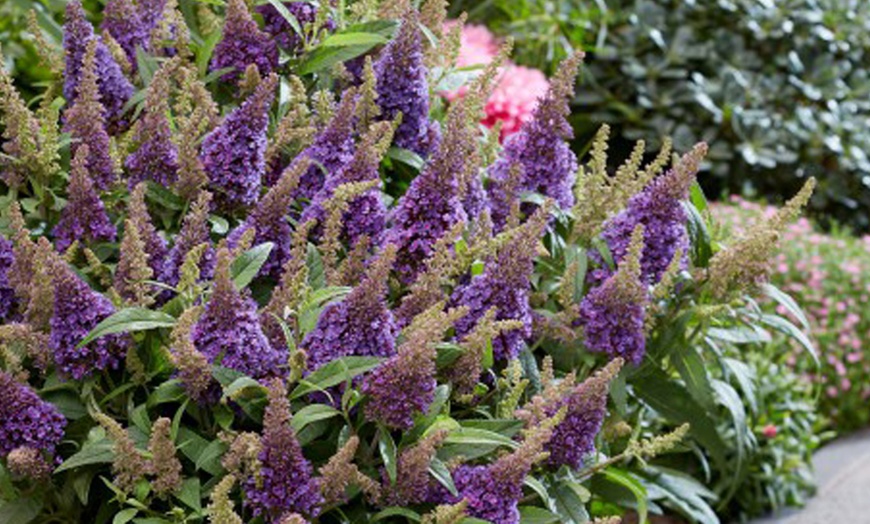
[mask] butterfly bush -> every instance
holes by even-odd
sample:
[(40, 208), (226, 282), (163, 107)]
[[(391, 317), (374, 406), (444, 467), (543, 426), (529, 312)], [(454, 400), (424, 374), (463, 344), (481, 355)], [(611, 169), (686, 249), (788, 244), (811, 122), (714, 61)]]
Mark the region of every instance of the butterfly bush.
[[(816, 368), (804, 348), (781, 339), (778, 345), (787, 351), (787, 363), (810, 384), (817, 384), (822, 388), (821, 409), (839, 431), (866, 425), (867, 415), (862, 406), (870, 395), (866, 382), (870, 369), (866, 351), (870, 329), (867, 318), (862, 312), (870, 300), (870, 284), (867, 280), (870, 261), (867, 254), (870, 240), (867, 236), (856, 238), (846, 234), (820, 232), (810, 220), (802, 217), (783, 232), (783, 250), (774, 259), (771, 282), (794, 297), (804, 312), (820, 351), (820, 367)], [(734, 196), (728, 203), (714, 207), (714, 212), (725, 228), (743, 232), (757, 217), (774, 215), (775, 209)], [(771, 304), (771, 309), (797, 321), (784, 305)]]
[[(643, 381), (663, 380), (674, 391), (686, 390), (665, 350), (710, 325), (724, 326), (732, 317), (699, 318), (714, 298), (733, 308), (765, 283), (774, 238), (809, 195), (808, 190), (728, 249), (705, 242), (695, 182), (707, 146), (701, 144), (671, 165), (669, 150), (645, 167), (641, 150), (615, 172), (609, 171), (602, 139), (584, 164), (572, 150), (569, 107), (582, 54), (570, 55), (551, 79), (506, 61), (507, 49), (483, 28), (448, 23), (445, 2), (426, 0), (418, 9), (401, 2), (327, 3), (180, 3), (170, 0), (110, 0), (102, 13), (87, 13), (79, 1), (69, 2), (64, 26), (63, 59), (40, 102), (29, 107), (15, 92), (10, 75), (0, 71), (4, 155), (0, 218), (0, 471), (5, 473), (1, 501), (50, 521), (91, 519), (277, 523), (392, 520), (450, 523), (469, 517), (502, 524), (531, 520), (566, 521), (584, 513), (610, 518), (626, 508), (592, 480), (603, 474), (643, 483), (672, 478), (655, 456), (688, 448), (719, 458), (679, 420), (661, 419)], [(660, 508), (667, 485), (647, 490)], [(503, 121), (501, 138), (481, 129)], [(592, 504), (577, 495), (587, 490), (604, 504)], [(461, 68), (478, 64), (478, 75), (466, 75)], [(103, 19), (100, 35), (90, 19)]]

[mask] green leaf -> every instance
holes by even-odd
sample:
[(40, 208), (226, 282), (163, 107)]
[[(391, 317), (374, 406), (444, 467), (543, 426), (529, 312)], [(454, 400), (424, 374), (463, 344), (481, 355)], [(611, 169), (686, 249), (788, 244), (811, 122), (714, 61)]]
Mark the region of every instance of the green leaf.
[(354, 45), (326, 47), (322, 45), (315, 48), (301, 64), (296, 69), (298, 75), (305, 75), (330, 69), (337, 64), (353, 59), (366, 53), (374, 47), (376, 43), (360, 44)]
[(207, 472), (211, 473), (215, 471), (219, 472), (223, 470), (220, 460), (223, 455), (227, 451), (228, 447), (225, 443), (218, 439), (210, 442), (202, 451), (200, 455), (197, 457), (195, 465), (197, 470), (201, 469)]
[(247, 388), (254, 388), (261, 392), (265, 392), (265, 387), (259, 382), (252, 378), (247, 376), (243, 376), (236, 379), (228, 386), (224, 388), (223, 393), (225, 397), (230, 398)]
[(176, 496), (177, 499), (198, 513), (202, 512), (201, 497), (201, 484), (199, 478), (194, 477), (185, 480)]
[(737, 326), (725, 328), (716, 327), (712, 327), (707, 330), (707, 335), (712, 338), (735, 344), (745, 344), (766, 343), (771, 341), (771, 337), (769, 333), (760, 327), (755, 325), (748, 325), (744, 326)]
[(519, 506), (520, 518), (520, 524), (551, 524), (561, 522), (560, 516), (542, 508), (531, 506)]
[(706, 448), (708, 452), (721, 467), (726, 464), (725, 455), (726, 445), (718, 431), (715, 422), (707, 411), (694, 399), (684, 386), (671, 379), (660, 369), (650, 367), (645, 369), (643, 373), (639, 373), (631, 377), (630, 381), (634, 391), (638, 398), (651, 407), (668, 420), (677, 425), (684, 423), (690, 423), (690, 434)]
[(802, 330), (785, 318), (778, 315), (765, 314), (761, 314), (759, 318), (760, 321), (770, 326), (774, 329), (792, 338), (803, 346), (812, 357), (817, 368), (820, 364), (819, 356), (814, 344)]
[(553, 506), (551, 509), (558, 515), (563, 523), (570, 524), (580, 524), (588, 522), (589, 516), (584, 503), (578, 493), (568, 484), (563, 482), (557, 485), (549, 491)]
[(445, 460), (458, 456), (462, 456), (470, 460), (490, 453), (499, 448), (505, 447), (513, 449), (518, 448), (518, 443), (513, 440), (498, 433), (482, 429), (464, 427), (460, 427), (452, 430), (448, 435), (438, 453), (439, 457)]
[(628, 489), (635, 497), (637, 504), (638, 519), (641, 524), (647, 522), (648, 512), (647, 492), (645, 487), (634, 477), (628, 472), (611, 467), (606, 469), (602, 472), (605, 478)]
[(790, 314), (794, 316), (805, 330), (809, 330), (810, 326), (807, 318), (801, 307), (795, 301), (792, 297), (775, 286), (769, 283), (766, 283), (761, 286), (762, 291), (769, 297), (785, 308)]
[(0, 505), (0, 522), (12, 524), (27, 524), (31, 522), (38, 516), (42, 509), (43, 505), (42, 501), (35, 498), (27, 497), (20, 498), (5, 502)]
[(405, 164), (419, 171), (424, 167), (425, 162), (421, 156), (414, 152), (406, 149), (393, 146), (389, 148), (386, 155), (387, 157)]
[(100, 337), (105, 335), (128, 332), (144, 331), (158, 328), (171, 327), (175, 325), (176, 319), (168, 314), (143, 308), (134, 307), (122, 309), (100, 322), (76, 347), (80, 348)]
[(115, 515), (112, 522), (114, 524), (125, 524), (130, 521), (138, 514), (139, 510), (135, 508), (129, 508), (121, 511), (116, 514)]
[(710, 378), (703, 360), (696, 348), (686, 345), (677, 345), (671, 353), (671, 360), (682, 378), (687, 388), (694, 399), (708, 410), (711, 410), (715, 403)]
[(720, 524), (719, 520), (707, 501), (716, 501), (716, 495), (690, 476), (679, 471), (658, 467), (649, 467), (644, 469), (644, 477), (661, 489), (667, 500), (681, 513), (696, 522), (703, 524)]
[(336, 47), (363, 46), (367, 45), (373, 47), (382, 44), (387, 43), (389, 39), (377, 33), (354, 32), (348, 33), (334, 33), (320, 43), (320, 47)]
[(104, 439), (95, 443), (86, 443), (81, 450), (68, 458), (55, 470), (55, 474), (68, 470), (88, 465), (111, 463), (114, 459), (113, 443), (108, 439)]
[(328, 388), (345, 382), (345, 381), (372, 369), (380, 364), (384, 359), (379, 357), (347, 356), (332, 361), (312, 373), (294, 389), (290, 399), (295, 399), (314, 391), (324, 390)]
[(690, 244), (692, 248), (692, 259), (697, 267), (707, 267), (709, 261), (713, 254), (711, 243), (711, 237), (708, 230), (706, 222), (696, 207), (691, 202), (683, 202), (688, 219), (686, 224), (690, 239)]
[(389, 432), (386, 428), (381, 427), (379, 433), (378, 445), (379, 451), (389, 478), (391, 484), (395, 484), (397, 476), (397, 451), (395, 442)]
[(521, 420), (509, 419), (466, 419), (458, 421), (461, 426), (467, 428), (475, 428), (497, 433), (507, 438), (511, 438), (518, 434), (524, 424)]
[(271, 5), (272, 5), (290, 26), (297, 35), (303, 36), (303, 32), (298, 20), (293, 14), (289, 12), (282, 1), (278, 0), (265, 0)]
[(317, 421), (326, 420), (335, 416), (341, 415), (341, 412), (330, 406), (323, 404), (311, 404), (294, 413), (291, 420), (291, 426), (297, 434), (308, 425)]
[(268, 258), (274, 246), (273, 242), (266, 242), (253, 247), (239, 256), (233, 261), (230, 269), (231, 277), (235, 285), (239, 289), (243, 289), (254, 279)]
[(441, 484), (454, 496), (458, 496), (458, 492), (455, 486), (450, 470), (444, 462), (436, 458), (433, 458), (428, 468), (433, 477)]
[(420, 522), (422, 519), (421, 515), (409, 509), (401, 507), (389, 507), (375, 514), (371, 520), (372, 523), (393, 517), (404, 517), (409, 520), (415, 522)]

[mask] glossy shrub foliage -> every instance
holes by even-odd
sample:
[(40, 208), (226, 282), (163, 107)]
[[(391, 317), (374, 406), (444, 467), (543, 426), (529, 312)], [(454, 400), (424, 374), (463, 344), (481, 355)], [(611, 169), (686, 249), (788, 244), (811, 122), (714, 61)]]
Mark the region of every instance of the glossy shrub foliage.
[(859, 0), (790, 0), (782, 2), (758, 2), (750, 0), (679, 1), (675, 0), (605, 0), (579, 3), (569, 2), (522, 1), (523, 9), (512, 10), (495, 0), (468, 7), (475, 22), (486, 23), (492, 19), (499, 34), (521, 41), (533, 34), (535, 54), (523, 55), (522, 65), (545, 68), (550, 56), (560, 56), (571, 46), (589, 50), (588, 67), (575, 101), (579, 145), (586, 144), (602, 121), (610, 122), (623, 146), (641, 138), (656, 144), (661, 136), (671, 136), (680, 150), (702, 139), (710, 143), (709, 167), (714, 176), (703, 183), (709, 190), (761, 195), (779, 203), (811, 176), (818, 178), (820, 187), (809, 206), (827, 226), (832, 220), (863, 231), (869, 227), (866, 210), (870, 204), (870, 164), (867, 157), (870, 141), (865, 124), (868, 114), (868, 79), (865, 66), (870, 48), (868, 37), (870, 6)]
[[(813, 350), (800, 328), (781, 315), (761, 315), (752, 297), (765, 290), (791, 308), (786, 296), (766, 284), (777, 238), (811, 196), (812, 181), (779, 211), (728, 242), (712, 242), (706, 204), (695, 177), (709, 147), (702, 142), (674, 157), (667, 148), (646, 164), (640, 146), (617, 171), (608, 171), (606, 127), (585, 160), (571, 152), (569, 116), (580, 52), (561, 61), (530, 118), (502, 144), (478, 124), (500, 75), (498, 59), (474, 74), (454, 68), (461, 33), (444, 29), (444, 3), (355, 2), (343, 10), (299, 2), (262, 4), (111, 0), (94, 28), (91, 13), (75, 0), (65, 7), (63, 49), (40, 48), (54, 75), (35, 106), (25, 104), (5, 70), (0, 80), (3, 133), (0, 264), (0, 521), (124, 523), (477, 522), (577, 522), (672, 511), (696, 522), (718, 522), (749, 478), (760, 449), (754, 435), (758, 380), (734, 351), (783, 332)], [(443, 87), (466, 88), (464, 96), (445, 105)]]

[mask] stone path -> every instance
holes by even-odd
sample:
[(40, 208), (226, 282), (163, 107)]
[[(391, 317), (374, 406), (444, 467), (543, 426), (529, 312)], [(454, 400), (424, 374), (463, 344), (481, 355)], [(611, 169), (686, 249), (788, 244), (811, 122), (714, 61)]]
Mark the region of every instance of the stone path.
[(786, 512), (753, 522), (753, 524), (835, 524), (844, 523), (865, 524), (870, 523), (870, 429), (834, 442), (821, 449), (814, 457), (814, 463), (818, 488), (816, 496), (810, 500), (805, 508)]

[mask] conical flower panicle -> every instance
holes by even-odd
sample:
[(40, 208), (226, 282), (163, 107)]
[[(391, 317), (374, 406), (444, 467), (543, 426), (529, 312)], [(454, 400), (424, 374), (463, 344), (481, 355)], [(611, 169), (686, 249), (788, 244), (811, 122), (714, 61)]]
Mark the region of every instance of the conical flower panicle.
[(217, 263), (213, 293), (206, 305), (205, 312), (193, 328), (192, 339), (196, 349), (205, 355), (212, 363), (236, 370), (258, 379), (284, 375), (282, 368), (287, 356), (272, 348), (261, 327), (256, 303), (249, 297), (243, 296), (236, 288), (230, 277), (230, 253), (226, 248), (218, 249)]
[(168, 118), (171, 81), (171, 76), (175, 74), (180, 63), (179, 58), (164, 63), (154, 76), (148, 88), (144, 112), (136, 129), (136, 141), (139, 145), (138, 149), (129, 155), (124, 162), (129, 176), (129, 187), (133, 187), (140, 182), (150, 180), (167, 188), (172, 186), (177, 180), (179, 167), (177, 147), (172, 139), (172, 132)]
[(152, 279), (154, 275), (153, 270), (149, 264), (149, 257), (139, 229), (132, 219), (128, 218), (125, 225), (123, 238), (121, 242), (119, 260), (114, 276), (113, 288), (127, 305), (144, 306), (149, 305), (153, 299), (150, 295), (152, 287), (144, 281)]
[(388, 506), (404, 506), (426, 502), (430, 495), (430, 488), (431, 476), (429, 468), (438, 448), (444, 442), (449, 432), (445, 430), (434, 431), (421, 439), (413, 446), (404, 450), (399, 456), (397, 462), (397, 472), (395, 485), (391, 483), (385, 470), (383, 474), (384, 480), (383, 484), (384, 496), (383, 503)]
[(219, 207), (231, 209), (250, 206), (256, 202), (262, 182), (265, 166), (266, 135), (269, 121), (268, 110), (272, 103), (278, 79), (276, 75), (269, 75), (243, 104), (228, 115), (221, 125), (206, 136), (203, 141), (200, 155), (209, 180), (209, 189), (215, 193), (215, 200)]
[(65, 113), (66, 122), (64, 130), (70, 133), (73, 140), (71, 144), (71, 152), (74, 156), (82, 146), (88, 146), (87, 170), (98, 190), (108, 189), (117, 179), (114, 162), (110, 154), (110, 139), (105, 127), (104, 111), (97, 82), (96, 60), (98, 47), (96, 40), (90, 40), (83, 55), (80, 79), (77, 90), (78, 96)]
[(648, 300), (647, 286), (642, 280), (643, 226), (637, 226), (632, 235), (632, 239), (627, 254), (616, 273), (609, 277), (599, 286), (588, 292), (581, 303), (577, 323), (583, 328), (584, 342), (588, 350), (594, 352), (602, 352), (612, 357), (620, 357), (636, 365), (641, 362), (645, 353), (645, 311)]
[(468, 306), (469, 314), (456, 323), (456, 336), (461, 338), (472, 332), (480, 319), (492, 308), (496, 308), (496, 321), (516, 320), (522, 322), (522, 329), (501, 331), (492, 341), (494, 358), (502, 362), (516, 357), (522, 349), (524, 340), (532, 335), (532, 312), (529, 300), (534, 259), (538, 245), (547, 225), (552, 204), (542, 206), (511, 240), (501, 248), (494, 258), (487, 263), (483, 274), (472, 278), (468, 283), (457, 288), (454, 292), (451, 304)]
[(17, 313), (18, 299), (15, 294), (15, 290), (10, 281), (9, 272), (15, 261), (15, 256), (13, 243), (0, 234), (0, 324), (11, 321)]
[(63, 45), (65, 53), (65, 63), (63, 95), (69, 105), (77, 99), (78, 85), (81, 79), (85, 51), (89, 41), (96, 40), (95, 67), (95, 74), (98, 80), (100, 97), (104, 107), (103, 115), (108, 123), (109, 132), (126, 128), (127, 124), (122, 110), (134, 93), (134, 87), (124, 75), (122, 70), (100, 38), (94, 34), (93, 26), (87, 21), (85, 12), (79, 0), (72, 0), (67, 4), (64, 31)]
[(710, 260), (708, 274), (708, 286), (716, 298), (723, 300), (733, 293), (745, 292), (767, 281), (772, 270), (772, 261), (782, 233), (789, 222), (795, 219), (811, 197), (816, 185), (816, 178), (809, 178), (800, 191), (772, 216), (753, 225), (725, 249), (718, 251)]
[(268, 258), (262, 267), (259, 274), (269, 276), (277, 280), (281, 275), (283, 266), (291, 256), (291, 246), (293, 230), (288, 221), (288, 217), (293, 200), (293, 195), (297, 188), (302, 175), (310, 168), (309, 159), (302, 159), (286, 169), (279, 180), (266, 194), (252, 211), (246, 220), (228, 236), (228, 246), (235, 247), (243, 234), (252, 227), (255, 231), (254, 244), (256, 245), (266, 242), (272, 242), (274, 246)]
[[(0, 180), (4, 181), (8, 186), (16, 188), (25, 183), (27, 178), (31, 173), (32, 163), (38, 156), (38, 151), (41, 145), (39, 139), (40, 124), (36, 116), (31, 112), (15, 87), (12, 76), (0, 66), (0, 113), (3, 117), (2, 151), (7, 156), (0, 156)], [(5, 63), (5, 58), (0, 49), (0, 63)]]
[(145, 200), (147, 186), (143, 183), (138, 183), (131, 192), (127, 208), (127, 217), (139, 231), (139, 237), (144, 243), (146, 252), (148, 256), (148, 263), (152, 270), (154, 276), (161, 276), (168, 251), (168, 247), (165, 240), (160, 236), (152, 222)]
[(19, 383), (8, 373), (0, 370), (0, 396), (3, 400), (0, 404), (0, 458), (7, 458), (14, 450), (24, 448), (35, 450), (45, 454), (50, 458), (54, 455), (55, 449), (62, 439), (67, 421), (54, 405), (41, 399), (29, 386)]
[(55, 244), (58, 250), (63, 252), (76, 240), (89, 243), (97, 241), (114, 241), (116, 237), (116, 230), (106, 212), (104, 205), (94, 187), (88, 174), (86, 162), (89, 155), (89, 149), (87, 145), (81, 145), (76, 152), (72, 162), (67, 204), (62, 211), (60, 219), (54, 229)]
[(425, 157), (431, 152), (432, 146), (439, 141), (438, 124), (429, 120), (429, 89), (427, 79), (428, 72), (424, 60), (422, 36), (418, 23), (418, 14), (412, 9), (406, 13), (397, 36), (385, 46), (374, 66), (377, 82), (377, 102), (381, 110), (380, 119), (391, 121), (401, 114), (402, 120), (396, 132), (395, 143), (398, 147), (405, 148)]
[(395, 354), (395, 339), (399, 332), (386, 300), (388, 290), (387, 281), (395, 256), (395, 246), (388, 245), (369, 269), (363, 281), (357, 286), (341, 301), (329, 304), (320, 315), (315, 329), (308, 333), (301, 346), (307, 352), (309, 369), (314, 370), (337, 358), (350, 355), (390, 357)]
[(222, 76), (223, 81), (234, 82), (252, 64), (256, 65), (261, 75), (268, 75), (278, 66), (278, 50), (274, 40), (268, 34), (261, 31), (251, 15), (244, 0), (228, 0), (227, 5), (226, 16), (222, 34), (222, 38), (215, 48), (209, 66), (209, 71), (215, 71), (226, 68), (234, 68)]
[[(325, 173), (337, 173), (353, 159), (355, 147), (354, 136), (354, 119), (357, 97), (354, 90), (348, 90), (343, 96), (338, 108), (326, 126), (315, 138), (312, 144), (300, 153), (293, 162), (297, 162), (304, 158), (312, 159), (313, 163), (302, 177), (296, 196), (303, 199), (311, 200), (323, 186), (326, 177)], [(272, 180), (267, 182), (273, 183), (276, 179), (273, 173)]]
[(210, 229), (208, 218), (212, 196), (208, 191), (202, 191), (192, 205), (184, 218), (181, 229), (175, 239), (174, 244), (166, 256), (163, 266), (160, 271), (161, 281), (174, 286), (178, 284), (180, 276), (180, 269), (188, 253), (195, 247), (201, 244), (207, 244), (208, 246), (200, 262), (201, 277), (206, 280), (212, 277), (214, 269), (214, 250), (211, 246)]
[(309, 461), (303, 456), (301, 447), (290, 424), (292, 417), (286, 387), (281, 379), (273, 379), (269, 386), (269, 402), (265, 411), (263, 425), (262, 447), (258, 457), (261, 465), (258, 473), (247, 480), (245, 484), (245, 504), (252, 509), (254, 516), (262, 516), (268, 524), (277, 522), (287, 513), (298, 513), (312, 517), (319, 513), (319, 506), (322, 502), (319, 480), (313, 477), (313, 469)]
[[(371, 127), (357, 148), (352, 160), (337, 172), (326, 177), (323, 187), (315, 194), (309, 206), (305, 208), (301, 220), (316, 219), (321, 224), (325, 222), (326, 213), (323, 206), (332, 197), (334, 192), (339, 186), (349, 183), (380, 180), (379, 167), (380, 161), (392, 137), (393, 123), (381, 122)], [(377, 244), (385, 229), (386, 215), (386, 208), (379, 188), (373, 188), (350, 202), (343, 218), (343, 237), (351, 247), (355, 245), (358, 239), (364, 235), (371, 239)]]
[[(687, 216), (681, 201), (687, 197), (690, 186), (696, 179), (700, 164), (707, 152), (707, 145), (701, 142), (688, 153), (667, 173), (655, 179), (638, 194), (630, 198), (625, 209), (605, 224), (602, 235), (617, 266), (627, 253), (632, 232), (639, 225), (644, 226), (644, 248), (642, 260), (642, 280), (649, 285), (658, 282), (678, 250), (682, 250), (681, 270), (688, 265), (689, 240), (686, 226)], [(595, 272), (598, 278), (607, 274), (607, 270)]]
[(560, 382), (546, 384), (543, 392), (535, 396), (523, 409), (516, 412), (516, 416), (524, 421), (527, 428), (535, 427), (565, 408), (564, 418), (555, 426), (552, 437), (544, 449), (549, 453), (547, 464), (555, 469), (565, 464), (574, 469), (581, 468), (583, 459), (595, 450), (594, 441), (602, 426), (606, 413), (608, 386), (621, 369), (624, 362), (622, 358), (617, 357), (580, 384), (575, 384), (574, 375), (570, 375)]
[(348, 501), (347, 489), (352, 485), (358, 485), (363, 492), (372, 500), (377, 500), (380, 496), (380, 485), (371, 478), (362, 473), (353, 461), (360, 443), (358, 436), (354, 435), (350, 437), (344, 445), (331, 457), (327, 463), (319, 469), (321, 491), (324, 505), (342, 504)]
[(432, 156), (420, 175), (413, 179), (408, 190), (399, 201), (391, 216), (392, 225), (385, 235), (385, 243), (395, 243), (398, 247), (397, 270), (401, 281), (406, 284), (412, 283), (425, 267), (426, 260), (432, 255), (435, 243), (458, 222), (464, 222), (467, 218), (459, 197), (458, 175), (464, 171), (465, 164), (476, 144), (474, 132), (470, 125), (464, 99), (451, 106), (447, 119), (447, 132), (437, 151)]
[(469, 516), (485, 520), (494, 524), (517, 524), (521, 521), (518, 503), (523, 495), (523, 484), (532, 467), (546, 455), (543, 451), (545, 446), (552, 436), (554, 420), (547, 420), (540, 426), (529, 431), (517, 450), (500, 458), (488, 465), (461, 465), (452, 472), (458, 495), (451, 495), (446, 489), (439, 487), (435, 502), (455, 504), (464, 499), (468, 504), (466, 510)]
[(135, 72), (137, 61), (136, 51), (137, 47), (147, 51), (149, 47), (151, 28), (143, 18), (144, 13), (140, 11), (134, 0), (109, 0), (103, 12), (103, 20), (101, 24), (101, 29), (108, 32), (121, 47), (126, 55)]
[(170, 357), (177, 371), (179, 380), (190, 398), (202, 405), (210, 405), (217, 401), (220, 395), (220, 386), (213, 377), (211, 371), (211, 366), (206, 356), (198, 351), (191, 340), (191, 334), (196, 323), (202, 314), (203, 306), (194, 306), (184, 311), (179, 317), (170, 335), (171, 342)]
[(465, 307), (453, 309), (446, 313), (442, 312), (443, 304), (438, 304), (415, 319), (408, 329), (407, 340), (398, 349), (397, 354), (385, 361), (364, 378), (361, 392), (371, 398), (365, 408), (365, 415), (368, 420), (376, 421), (390, 428), (399, 429), (408, 429), (412, 427), (414, 414), (425, 413), (434, 398), (436, 365), (435, 360), (437, 354), (436, 346), (441, 340), (445, 331), (453, 325), (456, 320), (468, 312)]
[(93, 290), (72, 271), (63, 261), (56, 259), (51, 262), (50, 270), (54, 287), (54, 311), (50, 321), (51, 330), (50, 345), (57, 367), (63, 374), (79, 380), (97, 371), (117, 368), (123, 360), (130, 341), (127, 335), (109, 335), (103, 336), (80, 348), (76, 347), (97, 324), (116, 311), (110, 301), (101, 294)]
[(546, 95), (539, 103), (530, 121), (526, 122), (518, 132), (508, 138), (500, 157), (489, 169), (490, 193), (493, 221), (500, 230), (510, 212), (512, 203), (510, 199), (519, 196), (506, 194), (504, 186), (509, 177), (511, 166), (517, 162), (523, 166), (523, 177), (517, 190), (540, 193), (555, 200), (561, 209), (569, 210), (574, 204), (573, 185), (578, 166), (576, 157), (566, 140), (572, 137), (572, 131), (566, 117), (570, 114), (569, 100), (573, 94), (575, 77), (584, 54), (577, 52), (562, 63)]

